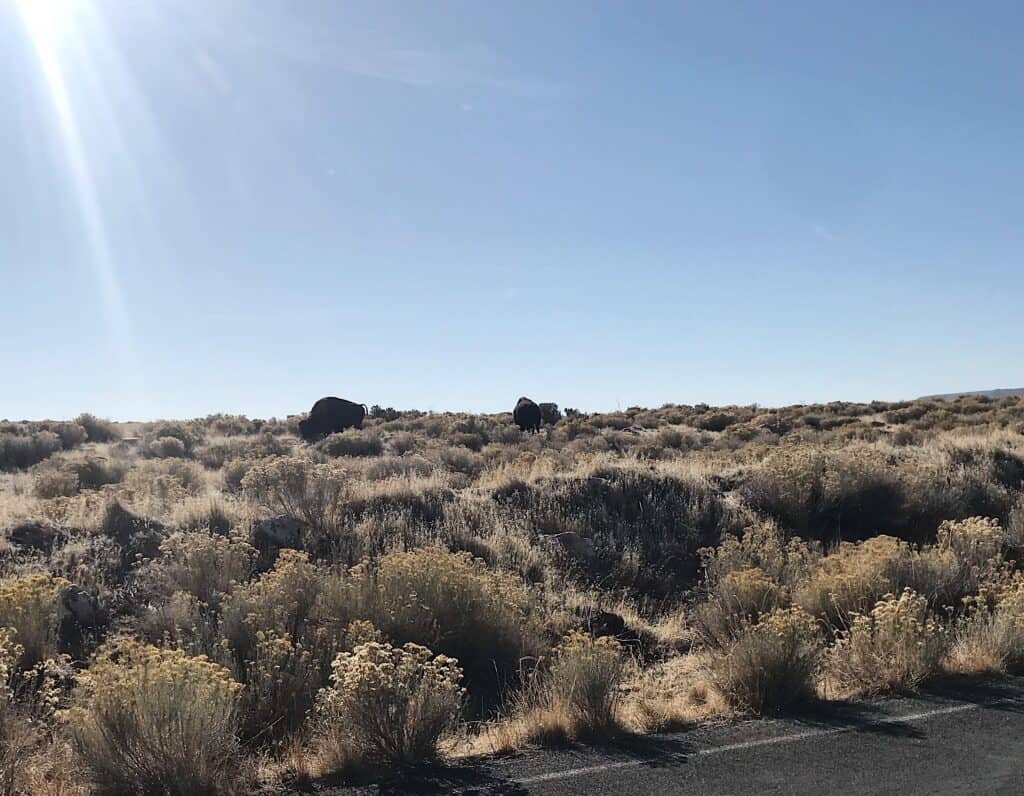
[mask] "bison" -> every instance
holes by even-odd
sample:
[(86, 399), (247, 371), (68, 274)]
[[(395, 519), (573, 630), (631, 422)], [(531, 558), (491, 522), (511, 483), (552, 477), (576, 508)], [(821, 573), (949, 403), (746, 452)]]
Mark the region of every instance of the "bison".
[(562, 415), (557, 404), (548, 402), (538, 404), (543, 423), (550, 425), (555, 425), (561, 419)]
[(533, 401), (526, 397), (520, 397), (513, 411), (513, 417), (514, 421), (523, 432), (530, 431), (535, 432), (539, 432), (542, 418), (539, 406)]
[(308, 418), (299, 422), (299, 433), (306, 442), (315, 442), (333, 433), (342, 431), (348, 428), (361, 428), (367, 413), (366, 406), (335, 397), (324, 397), (317, 401), (310, 411)]

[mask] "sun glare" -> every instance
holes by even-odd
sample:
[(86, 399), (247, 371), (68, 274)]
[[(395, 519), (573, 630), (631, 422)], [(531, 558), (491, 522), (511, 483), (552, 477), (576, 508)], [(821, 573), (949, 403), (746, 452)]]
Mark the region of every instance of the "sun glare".
[(21, 15), (32, 36), (33, 41), (37, 46), (40, 41), (52, 42), (58, 37), (73, 11), (73, 6), (78, 5), (77, 0), (16, 0)]
[(103, 210), (89, 160), (89, 154), (84, 145), (61, 58), (63, 39), (76, 33), (76, 26), (82, 22), (77, 12), (88, 9), (84, 0), (16, 0), (45, 81), (57, 123), (67, 163), (70, 186), (76, 197), (82, 225), (88, 241), (90, 260), (102, 300), (102, 305), (122, 369), (132, 370), (134, 358), (130, 329), (105, 223)]

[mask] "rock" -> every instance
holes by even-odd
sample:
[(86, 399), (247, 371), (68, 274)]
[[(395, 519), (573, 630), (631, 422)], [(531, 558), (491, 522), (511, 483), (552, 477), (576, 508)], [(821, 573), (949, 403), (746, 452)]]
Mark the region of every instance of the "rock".
[(43, 521), (27, 521), (17, 525), (8, 532), (9, 542), (25, 550), (39, 551), (49, 554), (54, 547), (66, 543), (68, 539), (67, 535), (57, 526), (51, 523)]
[(598, 610), (586, 618), (587, 631), (596, 638), (609, 636), (618, 637), (626, 632), (626, 622), (620, 615), (602, 610)]
[(557, 544), (564, 552), (579, 563), (590, 565), (596, 560), (596, 550), (592, 540), (581, 536), (575, 532), (570, 531), (549, 535), (542, 535), (541, 538)]
[(280, 515), (257, 522), (253, 529), (252, 537), (254, 546), (261, 551), (275, 550), (284, 548), (299, 549), (303, 525), (299, 520), (287, 515)]
[(101, 623), (101, 612), (97, 599), (73, 583), (61, 589), (58, 601), (59, 629), (59, 650), (78, 660), (84, 656), (85, 639), (90, 632), (96, 630)]
[(97, 626), (100, 612), (98, 602), (96, 598), (76, 585), (72, 584), (62, 588), (59, 597), (59, 610), (61, 621), (68, 619), (74, 622), (82, 628), (93, 628)]
[(166, 536), (165, 528), (158, 522), (137, 516), (124, 508), (116, 499), (109, 504), (100, 527), (100, 534), (110, 539), (118, 545), (121, 555), (119, 577), (124, 578), (139, 558), (150, 559), (158, 557), (160, 545)]
[(643, 653), (646, 645), (638, 632), (628, 626), (624, 619), (620, 615), (599, 609), (595, 609), (583, 615), (584, 629), (594, 638), (613, 637), (622, 644)]
[(165, 528), (159, 523), (133, 514), (115, 500), (108, 505), (101, 527), (101, 533), (114, 540), (125, 552), (134, 555), (139, 554), (147, 558), (157, 557), (159, 550), (159, 546), (165, 535)]

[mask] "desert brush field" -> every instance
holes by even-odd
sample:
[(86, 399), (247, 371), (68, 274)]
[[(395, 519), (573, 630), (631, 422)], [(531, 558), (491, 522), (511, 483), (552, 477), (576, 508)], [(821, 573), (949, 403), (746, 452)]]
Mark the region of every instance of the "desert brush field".
[(123, 793), (169, 794), (270, 793), (317, 780), (373, 781), (403, 766), (542, 745), (589, 743), (624, 734), (678, 729), (739, 715), (771, 715), (828, 701), (915, 690), (931, 678), (997, 675), (1024, 663), (1024, 422), (1024, 397), (784, 406), (676, 406), (593, 414), (571, 411), (527, 434), (506, 414), (427, 413), (372, 407), (363, 425), (308, 444), (298, 435), (300, 416), (262, 421), (224, 414), (184, 421), (117, 423), (84, 414), (72, 421), (0, 422), (0, 794)]

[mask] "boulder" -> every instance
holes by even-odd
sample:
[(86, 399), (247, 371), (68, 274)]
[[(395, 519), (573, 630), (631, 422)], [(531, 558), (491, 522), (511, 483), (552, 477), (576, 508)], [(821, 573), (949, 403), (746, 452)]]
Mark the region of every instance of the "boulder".
[(260, 552), (285, 548), (299, 549), (304, 525), (298, 520), (288, 515), (278, 515), (258, 522), (254, 525), (252, 535), (253, 544)]
[(564, 553), (580, 564), (589, 565), (593, 564), (596, 559), (596, 550), (593, 541), (575, 532), (570, 531), (549, 535), (542, 535), (541, 538), (558, 545)]
[(159, 547), (166, 534), (164, 527), (159, 523), (136, 515), (124, 508), (116, 499), (108, 505), (101, 527), (101, 533), (115, 541), (122, 548), (122, 556), (127, 563), (140, 556), (144, 558), (155, 558), (159, 553)]
[(67, 534), (54, 524), (43, 521), (25, 521), (9, 529), (8, 538), (10, 542), (25, 551), (36, 551), (49, 554), (55, 546), (63, 545), (68, 539)]
[(88, 635), (93, 632), (100, 626), (102, 618), (100, 607), (96, 598), (76, 585), (72, 584), (62, 589), (58, 597), (58, 607), (59, 625), (58, 638), (60, 651), (69, 655), (75, 659), (83, 659), (85, 652), (85, 641)]

